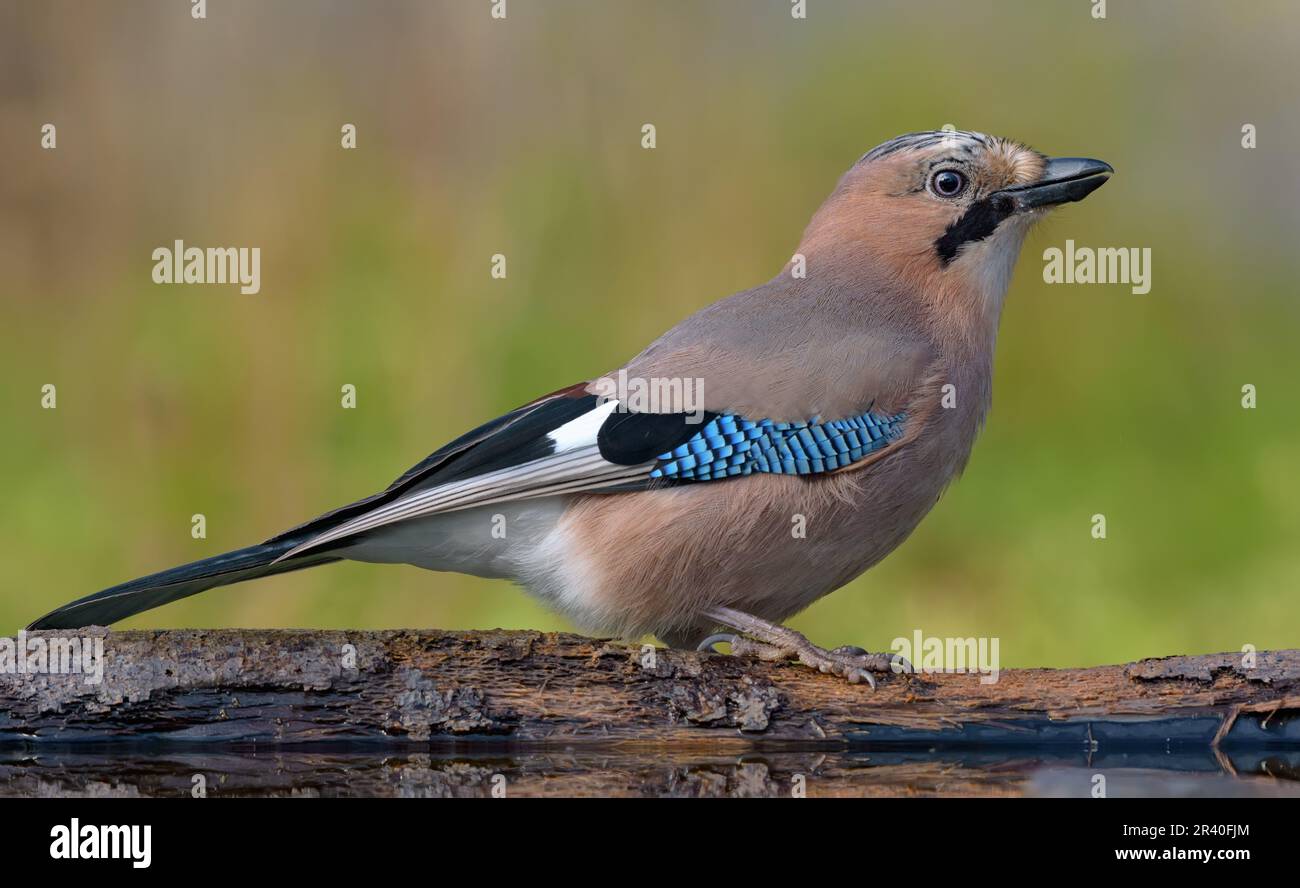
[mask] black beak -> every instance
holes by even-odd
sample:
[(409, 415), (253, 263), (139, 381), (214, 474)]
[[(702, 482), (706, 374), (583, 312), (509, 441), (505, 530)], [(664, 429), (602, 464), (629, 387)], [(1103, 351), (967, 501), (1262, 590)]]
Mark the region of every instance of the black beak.
[(1082, 200), (1103, 184), (1114, 171), (1110, 165), (1100, 160), (1085, 158), (1049, 158), (1042, 177), (1035, 183), (1005, 189), (991, 196), (995, 207), (1001, 202), (1010, 213)]

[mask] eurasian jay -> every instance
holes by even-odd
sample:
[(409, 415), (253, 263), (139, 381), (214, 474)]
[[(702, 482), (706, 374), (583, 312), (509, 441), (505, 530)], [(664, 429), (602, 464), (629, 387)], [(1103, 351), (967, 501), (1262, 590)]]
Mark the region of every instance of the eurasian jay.
[[(206, 589), (345, 559), (399, 563), (514, 581), (585, 629), (632, 638), (651, 633), (673, 647), (732, 641), (732, 651), (792, 660), (860, 682), (890, 660), (854, 648), (822, 649), (779, 623), (877, 564), (909, 535), (966, 463), (991, 401), (991, 370), (1000, 313), (1020, 247), (1032, 222), (1056, 205), (1085, 198), (1114, 171), (1104, 161), (1048, 157), (1015, 142), (972, 132), (937, 131), (902, 135), (869, 151), (853, 165), (809, 223), (792, 260), (770, 281), (707, 306), (674, 327), (616, 372), (547, 395), (476, 428), (433, 453), (381, 492), (323, 515), (259, 544), (127, 582), (65, 605), (31, 624), (31, 629), (66, 629), (113, 622)], [(666, 392), (668, 402), (649, 405), (627, 393)]]

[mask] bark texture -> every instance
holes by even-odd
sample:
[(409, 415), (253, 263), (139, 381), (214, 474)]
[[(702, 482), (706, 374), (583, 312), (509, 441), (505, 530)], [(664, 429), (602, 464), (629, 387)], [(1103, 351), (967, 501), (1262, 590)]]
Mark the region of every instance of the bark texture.
[[(905, 742), (1032, 743), (1106, 734), (1112, 738), (1169, 735), (1214, 746), (1293, 741), (1300, 702), (1300, 651), (1260, 652), (1249, 669), (1241, 654), (1182, 656), (1091, 668), (1003, 670), (994, 684), (972, 674), (885, 675), (875, 691), (791, 664), (630, 645), (568, 634), (527, 632), (202, 630), (95, 632), (105, 639), (103, 681), (91, 684), (84, 675), (0, 674), (0, 741), (69, 742), (134, 739), (293, 744), (345, 741), (424, 744), (437, 739), (692, 744), (733, 750), (775, 741), (859, 745)], [(1156, 721), (1180, 725), (1149, 732)], [(28, 633), (28, 648), (35, 639), (55, 633)]]
[[(1291, 795), (1300, 775), (1300, 651), (1260, 652), (1251, 666), (1240, 654), (1182, 656), (1091, 668), (1003, 670), (994, 684), (970, 674), (885, 675), (875, 691), (800, 666), (634, 645), (567, 634), (524, 632), (202, 630), (91, 632), (103, 638), (105, 665), (99, 684), (76, 674), (0, 674), (0, 794), (185, 794), (197, 775), (209, 775), (225, 794), (489, 795), (496, 789), (518, 795), (788, 795), (802, 787), (809, 795), (1008, 794), (1087, 795), (1095, 772), (1113, 768), (1112, 795), (1156, 791)], [(1238, 775), (1267, 775), (1243, 790)], [(28, 633), (29, 647), (51, 633)]]

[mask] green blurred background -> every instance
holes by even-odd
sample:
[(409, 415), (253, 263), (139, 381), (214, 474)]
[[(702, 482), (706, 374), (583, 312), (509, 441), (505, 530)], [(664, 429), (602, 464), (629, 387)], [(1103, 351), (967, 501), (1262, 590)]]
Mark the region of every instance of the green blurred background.
[[(1297, 66), (1300, 6), (1293, 2), (1117, 2), (1099, 22), (1089, 1), (855, 3), (809, 0), (807, 20), (792, 20), (787, 0), (588, 2), (510, 0), (504, 22), (481, 3), (209, 1), (206, 21), (192, 20), (187, 2), (2, 2), (0, 6), (0, 491), (0, 631), (11, 632), (56, 604), (137, 575), (247, 544), (381, 487), (449, 438), (537, 395), (616, 367), (685, 314), (778, 272), (812, 212), (861, 152), (898, 133), (950, 124), (1020, 139), (1046, 152), (1104, 157), (1119, 173), (1089, 202), (1063, 210), (1030, 237), (1007, 304), (997, 359), (994, 409), (966, 474), (897, 554), (793, 621), (818, 642), (885, 648), (896, 635), (999, 636), (1003, 666), (1085, 664), (1164, 654), (1300, 645), (1300, 409)], [(400, 567), (345, 564), (206, 593), (124, 622), (123, 626), (570, 628), (508, 584)], [(263, 291), (153, 285), (151, 250), (179, 238), (194, 246), (261, 246)], [(1044, 285), (1042, 251), (1069, 238), (1081, 245), (1151, 247), (1154, 287)], [(40, 125), (57, 124), (58, 149), (40, 150)], [(489, 256), (507, 254), (509, 278), (489, 277)], [(358, 126), (358, 149), (340, 149), (342, 124)], [(43, 384), (57, 384), (57, 410), (40, 409)], [(1259, 409), (1241, 409), (1244, 383), (1258, 386)], [(207, 539), (191, 539), (191, 514), (207, 515)], [(1090, 537), (1092, 514), (1107, 516), (1109, 539)], [(340, 408), (343, 384), (357, 386), (358, 410)], [(1240, 147), (1244, 123), (1258, 126), (1258, 148)], [(658, 148), (639, 147), (645, 122), (657, 126)]]

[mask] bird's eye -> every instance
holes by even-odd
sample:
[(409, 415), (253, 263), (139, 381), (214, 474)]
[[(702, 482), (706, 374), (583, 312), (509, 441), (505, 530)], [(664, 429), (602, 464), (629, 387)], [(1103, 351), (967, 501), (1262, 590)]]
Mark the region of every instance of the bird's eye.
[(934, 174), (931, 180), (931, 187), (934, 193), (940, 196), (948, 198), (956, 197), (965, 191), (968, 183), (966, 177), (960, 172), (953, 170), (940, 170)]

